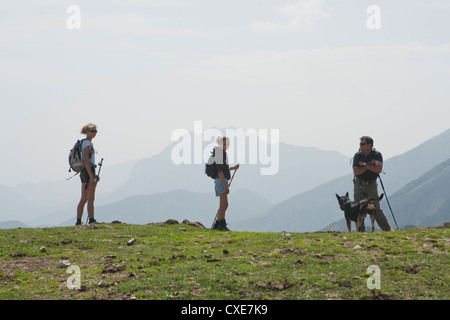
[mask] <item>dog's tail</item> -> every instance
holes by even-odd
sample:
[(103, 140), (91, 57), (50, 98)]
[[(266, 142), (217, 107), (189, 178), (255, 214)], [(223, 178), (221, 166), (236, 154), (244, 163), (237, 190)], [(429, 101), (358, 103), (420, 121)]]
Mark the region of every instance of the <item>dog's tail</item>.
[(369, 199), (368, 203), (369, 202), (378, 202), (382, 200), (384, 196), (384, 193), (383, 193), (378, 197), (380, 198), (373, 199)]

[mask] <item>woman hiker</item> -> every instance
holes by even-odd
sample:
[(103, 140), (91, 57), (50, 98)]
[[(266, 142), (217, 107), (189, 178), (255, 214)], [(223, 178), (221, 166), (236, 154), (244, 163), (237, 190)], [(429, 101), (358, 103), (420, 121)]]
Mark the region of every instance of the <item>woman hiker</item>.
[(214, 180), (215, 186), (215, 190), (216, 196), (220, 197), (220, 203), (216, 218), (215, 225), (214, 223), (213, 228), (222, 231), (231, 231), (226, 227), (225, 213), (228, 207), (228, 198), (229, 190), (228, 185), (230, 178), (230, 170), (236, 170), (239, 168), (239, 164), (231, 168), (229, 167), (228, 163), (228, 159), (226, 151), (229, 146), (229, 138), (223, 136), (219, 136), (216, 140), (218, 147), (215, 147), (212, 152), (215, 162), (218, 173)]
[(85, 204), (87, 203), (87, 208), (89, 220), (89, 224), (98, 222), (94, 218), (94, 207), (95, 193), (97, 182), (101, 179), (96, 175), (95, 168), (96, 170), (95, 159), (95, 151), (93, 147), (92, 141), (95, 137), (97, 133), (97, 126), (91, 123), (86, 125), (82, 128), (81, 133), (86, 135), (86, 138), (82, 142), (82, 149), (84, 164), (84, 166), (80, 174), (81, 184), (82, 182), (81, 198), (77, 208), (77, 220), (76, 225), (81, 225), (81, 220), (83, 213)]

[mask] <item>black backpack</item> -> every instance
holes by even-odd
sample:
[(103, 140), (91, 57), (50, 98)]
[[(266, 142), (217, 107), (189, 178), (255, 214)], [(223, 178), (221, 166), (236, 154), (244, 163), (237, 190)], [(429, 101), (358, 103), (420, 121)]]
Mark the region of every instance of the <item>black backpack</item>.
[[(212, 152), (212, 154), (205, 165), (205, 174), (213, 179), (216, 179), (218, 175), (218, 170), (216, 166), (215, 157), (215, 148)], [(223, 156), (223, 161), (226, 166), (226, 154), (224, 151)]]
[(205, 174), (213, 179), (217, 178), (218, 172), (215, 161), (212, 161), (214, 158), (213, 154), (209, 159), (207, 163), (205, 165)]

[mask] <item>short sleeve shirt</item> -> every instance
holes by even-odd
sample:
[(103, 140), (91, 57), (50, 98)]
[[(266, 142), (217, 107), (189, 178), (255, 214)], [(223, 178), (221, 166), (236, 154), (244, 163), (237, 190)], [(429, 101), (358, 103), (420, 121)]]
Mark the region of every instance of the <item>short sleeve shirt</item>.
[[(358, 162), (361, 161), (367, 163), (371, 162), (374, 158), (377, 161), (383, 162), (383, 158), (381, 153), (378, 151), (374, 149), (372, 149), (371, 153), (367, 156), (366, 156), (360, 151), (355, 154), (353, 160), (353, 167), (359, 167), (359, 166)], [(377, 179), (378, 175), (378, 174), (368, 170), (362, 174), (357, 176), (357, 178), (358, 178), (365, 181), (372, 181)]]
[(90, 153), (90, 157), (89, 161), (91, 164), (95, 164), (95, 152), (93, 152), (94, 148), (93, 150), (93, 145), (91, 141), (87, 139), (84, 139), (82, 143), (83, 158), (84, 160), (84, 150), (86, 147), (90, 147)]
[(223, 172), (225, 179), (230, 179), (231, 174), (230, 173), (228, 162), (228, 157), (227, 153), (223, 150), (219, 148), (215, 148), (214, 153), (214, 158), (218, 172)]

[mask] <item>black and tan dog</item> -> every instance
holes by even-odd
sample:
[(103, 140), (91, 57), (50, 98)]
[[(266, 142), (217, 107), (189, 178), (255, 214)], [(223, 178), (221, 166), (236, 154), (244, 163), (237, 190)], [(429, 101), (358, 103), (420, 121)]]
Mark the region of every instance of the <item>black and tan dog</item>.
[(361, 228), (363, 222), (367, 214), (369, 214), (371, 219), (372, 227), (372, 232), (374, 232), (374, 228), (375, 214), (376, 209), (374, 203), (377, 201), (381, 201), (384, 195), (383, 193), (378, 199), (364, 199), (358, 202), (353, 202), (350, 200), (348, 191), (345, 196), (340, 196), (336, 194), (339, 204), (341, 210), (344, 211), (345, 218), (347, 222), (348, 232), (351, 232), (351, 221), (355, 221), (356, 231), (358, 232), (362, 231)]

